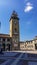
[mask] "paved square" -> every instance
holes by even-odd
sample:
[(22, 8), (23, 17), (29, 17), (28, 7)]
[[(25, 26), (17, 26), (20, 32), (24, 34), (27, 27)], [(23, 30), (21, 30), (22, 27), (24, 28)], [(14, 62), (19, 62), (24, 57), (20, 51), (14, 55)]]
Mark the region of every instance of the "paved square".
[(0, 65), (37, 65), (37, 54), (24, 53), (18, 52), (3, 52), (5, 53), (1, 55), (0, 53)]

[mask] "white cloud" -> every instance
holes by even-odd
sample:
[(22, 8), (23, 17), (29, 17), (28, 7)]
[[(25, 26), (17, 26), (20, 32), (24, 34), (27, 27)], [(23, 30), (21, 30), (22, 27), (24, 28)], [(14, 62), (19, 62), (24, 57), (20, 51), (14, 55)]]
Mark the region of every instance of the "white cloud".
[(32, 10), (34, 8), (32, 6), (28, 6), (23, 10), (26, 12), (28, 12)]
[(26, 6), (24, 10), (24, 12), (28, 12), (32, 10), (33, 9), (33, 5), (29, 2), (28, 3), (27, 1)]

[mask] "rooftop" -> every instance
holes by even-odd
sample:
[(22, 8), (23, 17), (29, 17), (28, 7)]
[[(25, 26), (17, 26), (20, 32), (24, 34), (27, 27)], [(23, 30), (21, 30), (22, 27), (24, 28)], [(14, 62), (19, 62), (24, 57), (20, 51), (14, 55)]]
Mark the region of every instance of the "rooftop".
[(0, 34), (0, 37), (10, 37), (10, 35), (8, 34)]

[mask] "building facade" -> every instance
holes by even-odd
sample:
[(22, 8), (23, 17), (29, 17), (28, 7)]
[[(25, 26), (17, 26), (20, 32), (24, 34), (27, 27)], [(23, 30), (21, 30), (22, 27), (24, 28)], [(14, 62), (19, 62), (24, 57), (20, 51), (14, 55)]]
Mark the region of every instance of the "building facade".
[(4, 51), (11, 51), (12, 50), (11, 47), (11, 40), (12, 42), (10, 35), (6, 34), (0, 34), (0, 51), (2, 49)]
[(20, 50), (24, 50), (22, 51), (27, 50), (25, 51), (29, 50), (30, 51), (35, 50), (33, 51), (37, 50), (37, 36), (34, 36), (36, 37), (32, 40), (28, 41), (28, 40), (24, 42), (20, 42)]
[(23, 41), (25, 42), (20, 41), (19, 28), (19, 19), (17, 14), (14, 10), (12, 14), (9, 22), (10, 22), (10, 34), (0, 34), (0, 50), (3, 49), (1, 50), (6, 51), (19, 50), (24, 50), (22, 51), (27, 50), (37, 50), (37, 35), (33, 40), (27, 41)]

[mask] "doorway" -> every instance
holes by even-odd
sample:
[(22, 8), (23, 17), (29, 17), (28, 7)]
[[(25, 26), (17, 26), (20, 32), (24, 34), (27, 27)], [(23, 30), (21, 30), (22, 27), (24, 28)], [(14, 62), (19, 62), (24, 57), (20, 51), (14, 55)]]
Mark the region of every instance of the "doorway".
[(7, 44), (7, 46), (6, 51), (10, 51), (10, 44)]
[(3, 43), (2, 46), (3, 47), (2, 50), (5, 51), (5, 43)]
[(37, 44), (35, 44), (35, 48), (37, 51)]

